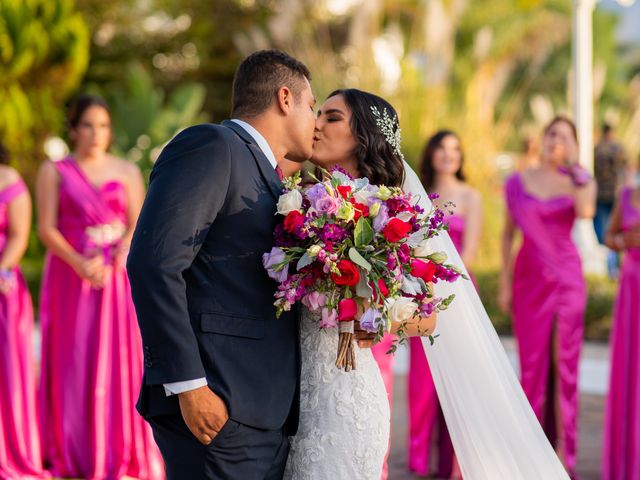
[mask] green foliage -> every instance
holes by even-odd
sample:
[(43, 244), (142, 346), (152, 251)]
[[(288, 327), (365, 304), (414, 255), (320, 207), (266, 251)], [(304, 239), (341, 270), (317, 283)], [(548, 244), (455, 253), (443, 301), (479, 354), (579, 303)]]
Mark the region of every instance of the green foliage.
[(186, 83), (177, 88), (167, 98), (162, 88), (154, 86), (151, 76), (141, 65), (135, 63), (128, 66), (124, 74), (123, 82), (104, 94), (111, 103), (115, 136), (115, 144), (113, 148), (115, 153), (137, 163), (147, 176), (161, 149), (180, 129), (206, 120), (205, 116), (201, 113), (205, 95), (205, 87), (196, 83)]
[(76, 11), (73, 0), (1, 0), (0, 6), (0, 138), (13, 154), (12, 163), (20, 169), (27, 178), (31, 179), (40, 161), (44, 156), (41, 146), (46, 137), (62, 128), (63, 106), (70, 93), (77, 87), (88, 65), (89, 33), (82, 16)]

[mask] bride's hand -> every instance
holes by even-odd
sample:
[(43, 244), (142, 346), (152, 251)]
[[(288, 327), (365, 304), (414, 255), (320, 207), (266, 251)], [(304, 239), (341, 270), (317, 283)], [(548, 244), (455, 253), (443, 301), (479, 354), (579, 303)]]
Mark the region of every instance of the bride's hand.
[(360, 326), (359, 321), (355, 321), (354, 328), (354, 337), (357, 342), (359, 348), (370, 348), (374, 345), (375, 337), (376, 339), (376, 334), (361, 329)]

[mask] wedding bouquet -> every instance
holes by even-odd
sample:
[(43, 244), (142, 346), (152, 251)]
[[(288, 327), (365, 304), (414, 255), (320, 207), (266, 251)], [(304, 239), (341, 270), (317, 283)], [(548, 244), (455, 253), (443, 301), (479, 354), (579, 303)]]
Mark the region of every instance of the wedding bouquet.
[(398, 342), (405, 341), (405, 326), (417, 316), (429, 316), (437, 311), (446, 309), (455, 296), (436, 298), (432, 284), (442, 280), (452, 282), (463, 274), (455, 266), (446, 264), (447, 255), (430, 249), (430, 239), (446, 228), (443, 212), (435, 207), (427, 213), (417, 204), (417, 200), (399, 188), (371, 185), (367, 178), (352, 179), (344, 170), (336, 168), (324, 173), (324, 180), (303, 187), (299, 173), (284, 180), (284, 190), (278, 201), (277, 214), (282, 217), (275, 230), (275, 245), (270, 252), (263, 255), (263, 264), (271, 278), (279, 283), (274, 302), (278, 317), (284, 311), (289, 311), (294, 303), (300, 302), (313, 311), (320, 312), (319, 328), (339, 328), (336, 366), (347, 371), (355, 368), (354, 322), (359, 315), (360, 329), (377, 334), (377, 339), (390, 330), (393, 322), (397, 323)]

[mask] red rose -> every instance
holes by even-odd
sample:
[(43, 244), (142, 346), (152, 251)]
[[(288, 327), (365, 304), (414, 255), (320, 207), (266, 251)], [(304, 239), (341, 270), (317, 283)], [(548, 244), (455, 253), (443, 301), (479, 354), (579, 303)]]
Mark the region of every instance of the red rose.
[(358, 269), (354, 263), (348, 260), (341, 260), (337, 263), (337, 267), (340, 271), (340, 275), (334, 273), (330, 274), (332, 279), (336, 285), (353, 286), (357, 285), (360, 279), (360, 273)]
[(352, 186), (337, 186), (337, 189), (340, 195), (343, 199), (347, 199), (350, 194), (352, 190)]
[(356, 222), (361, 216), (365, 218), (369, 216), (369, 208), (367, 205), (353, 201), (352, 200), (352, 204), (354, 205), (355, 214), (354, 219)]
[(436, 270), (436, 265), (431, 262), (425, 262), (418, 259), (414, 259), (411, 263), (411, 274), (414, 276), (423, 280), (427, 283), (432, 281), (434, 277)]
[[(378, 279), (378, 283), (377, 281), (378, 286), (382, 299), (388, 298), (389, 292), (388, 288), (382, 279)], [(378, 293), (376, 289), (372, 287), (373, 291), (373, 298), (374, 302), (377, 302), (378, 298)]]
[(298, 229), (304, 225), (304, 215), (298, 211), (294, 210), (287, 214), (284, 220), (284, 227), (285, 231), (290, 232), (288, 233), (294, 234)]
[(354, 320), (357, 314), (357, 304), (352, 298), (341, 300), (338, 305), (338, 321), (349, 321)]
[(392, 218), (387, 224), (383, 230), (383, 234), (386, 240), (392, 243), (395, 243), (406, 237), (412, 229), (410, 224), (401, 220), (397, 218)]

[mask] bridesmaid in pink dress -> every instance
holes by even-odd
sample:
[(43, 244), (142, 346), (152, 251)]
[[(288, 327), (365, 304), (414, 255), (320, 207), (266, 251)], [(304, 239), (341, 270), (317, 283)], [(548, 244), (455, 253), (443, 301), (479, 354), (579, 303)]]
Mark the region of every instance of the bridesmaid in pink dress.
[(4, 165), (8, 157), (4, 148), (0, 145), (0, 210), (0, 399), (0, 479), (7, 480), (48, 478), (42, 467), (40, 441), (37, 421), (35, 367), (32, 348), (33, 314), (31, 299), (27, 286), (18, 265), (27, 247), (31, 223), (31, 201), (26, 187), (16, 170)]
[(126, 253), (144, 195), (144, 184), (136, 166), (107, 154), (111, 138), (111, 119), (107, 104), (98, 97), (80, 96), (67, 114), (70, 135), (75, 147), (74, 154), (61, 161), (44, 163), (37, 182), (38, 228), (41, 239), (48, 249), (41, 291), (40, 310), (42, 325), (41, 424), (45, 462), (55, 476), (94, 479), (118, 479), (126, 476), (141, 479), (163, 479), (163, 465), (149, 427), (134, 409), (141, 382), (143, 363), (142, 346), (124, 264)]
[(606, 245), (613, 250), (624, 252), (618, 294), (614, 310), (614, 318), (611, 339), (611, 369), (609, 393), (606, 404), (602, 469), (602, 480), (625, 480), (640, 479), (640, 301), (640, 188), (624, 188), (612, 213), (605, 239)]
[[(595, 182), (577, 166), (577, 137), (574, 124), (566, 117), (556, 117), (545, 130), (542, 141), (540, 166), (514, 175), (507, 180), (505, 188), (507, 212), (502, 244), (503, 266), (500, 282), (499, 301), (502, 310), (512, 313), (514, 331), (518, 344), (523, 389), (548, 437), (571, 476), (575, 478), (577, 449), (578, 395), (578, 366), (583, 337), (584, 312), (586, 305), (586, 290), (579, 253), (571, 238), (571, 231), (576, 218), (591, 218), (595, 210)], [(522, 231), (523, 241), (513, 266), (511, 255), (515, 229)]]
[[(422, 180), (426, 190), (441, 197), (435, 202), (448, 213), (449, 235), (460, 253), (464, 263), (468, 266), (473, 262), (479, 243), (482, 220), (482, 204), (479, 192), (467, 185), (463, 171), (464, 155), (459, 137), (453, 131), (443, 130), (433, 135), (427, 142), (422, 158), (421, 169)], [(409, 437), (408, 464), (411, 471), (424, 476), (430, 475), (433, 457), (437, 458), (437, 467), (434, 473), (440, 478), (458, 477), (459, 473), (455, 465), (453, 447), (446, 426), (422, 343), (420, 338), (410, 338), (410, 365), (408, 381)], [(453, 202), (454, 206), (444, 206), (448, 202)]]

